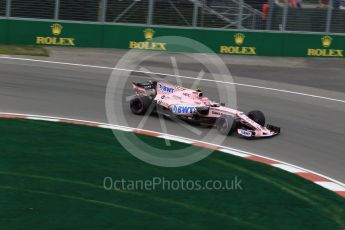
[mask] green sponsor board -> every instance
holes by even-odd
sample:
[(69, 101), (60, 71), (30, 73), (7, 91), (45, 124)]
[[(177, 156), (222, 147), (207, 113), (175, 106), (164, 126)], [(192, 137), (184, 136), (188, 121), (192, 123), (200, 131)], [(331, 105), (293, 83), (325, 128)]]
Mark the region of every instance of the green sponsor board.
[(0, 19), (0, 43), (11, 44), (44, 45), (58, 46), (89, 47), (130, 49), (178, 52), (204, 52), (193, 50), (193, 47), (175, 45), (178, 41), (167, 40), (161, 37), (170, 36), (188, 38), (193, 39), (204, 44), (216, 53), (227, 55), (270, 56), (307, 57), (344, 57), (345, 43), (345, 36), (337, 35), (311, 34), (303, 34), (263, 32), (255, 32), (228, 30), (183, 28), (151, 26), (102, 24), (44, 21), (14, 20)]
[(194, 39), (195, 39), (203, 43), (212, 49), (214, 52), (222, 54), (239, 55), (248, 55), (271, 56), (281, 56), (282, 38), (281, 34), (275, 33), (262, 33), (254, 32), (232, 31), (206, 30), (202, 30), (198, 29), (200, 30), (195, 30)]
[(85, 47), (101, 47), (102, 45), (101, 41), (102, 33), (102, 26), (97, 24), (87, 24), (67, 23), (55, 22), (39, 21), (17, 20), (8, 20), (8, 43), (11, 44), (39, 45), (58, 46)]
[(277, 56), (281, 56), (282, 40), (282, 35), (277, 33), (258, 33), (252, 32), (230, 31), (207, 30), (199, 29), (185, 29), (154, 27), (130, 26), (122, 26), (106, 25), (104, 31), (104, 47), (115, 48), (135, 49), (178, 52), (195, 52), (192, 47), (184, 47), (167, 43), (164, 42), (164, 38), (159, 37), (170, 36), (181, 37), (193, 39), (204, 44), (216, 53), (243, 55), (256, 55)]
[(283, 34), (283, 45), (282, 43), (283, 51), (281, 56), (290, 56), (295, 57), (293, 56), (310, 57), (332, 57), (343, 58), (345, 54), (344, 55), (345, 45), (345, 36), (331, 35), (302, 34)]
[(192, 52), (192, 49), (188, 50), (188, 47), (180, 47), (167, 42), (165, 38), (160, 37), (173, 36), (179, 36), (189, 38), (193, 38), (194, 31), (190, 29), (181, 29), (169, 28), (151, 27), (133, 26), (113, 25), (104, 25), (103, 47), (110, 48), (136, 49), (141, 50), (167, 51), (176, 52)]
[(7, 21), (5, 20), (0, 20), (0, 44), (4, 44), (7, 43)]

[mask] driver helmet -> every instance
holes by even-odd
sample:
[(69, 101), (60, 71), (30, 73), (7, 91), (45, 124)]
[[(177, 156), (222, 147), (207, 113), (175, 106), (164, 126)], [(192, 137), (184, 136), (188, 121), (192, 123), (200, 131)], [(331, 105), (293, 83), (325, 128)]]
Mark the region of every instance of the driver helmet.
[(203, 97), (201, 100), (204, 104), (208, 105), (209, 103), (209, 99), (207, 97)]

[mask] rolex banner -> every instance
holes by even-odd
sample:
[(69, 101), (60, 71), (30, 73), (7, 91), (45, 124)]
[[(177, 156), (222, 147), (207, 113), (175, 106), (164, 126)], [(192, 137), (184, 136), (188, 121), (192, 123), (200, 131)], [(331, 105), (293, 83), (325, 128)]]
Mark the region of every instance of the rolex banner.
[(282, 48), (283, 38), (282, 34), (278, 33), (249, 32), (245, 31), (219, 30), (196, 30), (194, 36), (197, 40), (203, 43), (209, 47), (214, 51), (221, 54), (228, 55), (234, 55), (257, 56), (282, 56)]
[(80, 23), (42, 20), (38, 21), (8, 19), (0, 19), (0, 44), (16, 44), (73, 47), (94, 47), (107, 48), (130, 49), (166, 52), (195, 52), (193, 49), (185, 46), (182, 48), (172, 44), (162, 37), (169, 36), (188, 38), (195, 40), (207, 46), (214, 52), (223, 55), (267, 56), (310, 57), (330, 57), (343, 58), (345, 47), (345, 36), (328, 34), (299, 34), (274, 32), (255, 32), (231, 30), (201, 29), (188, 28), (128, 25), (89, 23)]
[(344, 58), (345, 42), (345, 36), (333, 35), (325, 35), (319, 34), (321, 35), (307, 34), (290, 34), (292, 35), (287, 34), (284, 40), (283, 48), (284, 48), (282, 56), (294, 56), (317, 57), (327, 57)]
[(7, 39), (9, 44), (24, 44), (33, 45), (56, 46), (83, 47), (102, 47), (101, 39), (102, 33), (102, 26), (97, 24), (68, 23), (56, 22), (40, 21), (18, 20), (7, 20), (8, 24)]
[(163, 27), (132, 26), (114, 25), (104, 25), (104, 32), (103, 43), (104, 47), (117, 48), (131, 49), (142, 50), (161, 51), (182, 52), (192, 52), (192, 50), (188, 50), (188, 46), (183, 49), (180, 47), (173, 46), (173, 44), (169, 44), (163, 37), (167, 36), (184, 37), (194, 39), (195, 30), (191, 29), (169, 28)]

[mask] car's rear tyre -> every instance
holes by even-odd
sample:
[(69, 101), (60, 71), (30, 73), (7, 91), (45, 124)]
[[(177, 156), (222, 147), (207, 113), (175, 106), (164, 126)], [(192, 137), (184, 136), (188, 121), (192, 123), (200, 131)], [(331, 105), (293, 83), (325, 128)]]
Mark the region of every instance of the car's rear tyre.
[(145, 114), (147, 110), (150, 106), (152, 102), (152, 101), (149, 97), (145, 96), (136, 96), (135, 98), (131, 99), (130, 104), (130, 108), (133, 114), (139, 115), (143, 115)]
[(265, 124), (265, 115), (260, 111), (251, 111), (249, 112), (248, 112), (247, 116), (254, 121), (262, 126), (266, 125)]
[(221, 134), (226, 135), (230, 135), (234, 133), (237, 127), (237, 121), (231, 116), (222, 116), (217, 119), (216, 124), (217, 129)]

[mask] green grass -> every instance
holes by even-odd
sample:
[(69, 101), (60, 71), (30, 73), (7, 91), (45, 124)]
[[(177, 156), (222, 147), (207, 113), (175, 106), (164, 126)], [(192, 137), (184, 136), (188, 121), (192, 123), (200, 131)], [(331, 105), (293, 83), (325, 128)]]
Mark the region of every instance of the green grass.
[[(177, 168), (165, 168), (149, 165), (135, 158), (119, 145), (110, 130), (74, 125), (37, 121), (0, 119), (0, 229), (41, 229), (45, 230), (56, 229), (90, 230), (105, 229), (311, 229), (345, 229), (345, 199), (308, 181), (278, 169), (218, 152), (214, 152), (211, 156), (193, 165)], [(155, 177), (163, 177), (167, 180), (178, 180), (182, 178), (186, 180), (231, 180), (236, 176), (242, 180), (243, 190), (193, 191), (170, 191), (159, 189), (153, 191), (135, 190), (108, 191), (103, 188), (103, 179), (108, 176), (117, 179), (138, 180), (151, 179)], [(145, 137), (140, 137), (156, 146), (164, 146), (164, 140)], [(184, 144), (174, 143), (174, 147), (184, 148)]]
[(40, 56), (49, 56), (48, 50), (45, 48), (40, 46), (26, 45), (0, 45), (0, 54), (15, 55), (21, 55)]

